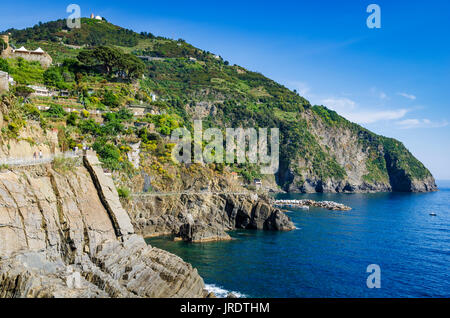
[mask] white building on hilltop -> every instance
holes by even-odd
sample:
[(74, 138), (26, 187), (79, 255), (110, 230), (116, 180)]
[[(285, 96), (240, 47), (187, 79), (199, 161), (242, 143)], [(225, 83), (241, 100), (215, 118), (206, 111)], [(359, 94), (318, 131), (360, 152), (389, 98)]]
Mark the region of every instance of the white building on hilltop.
[(92, 14), (91, 12), (91, 14), (90, 18), (93, 19), (102, 21), (104, 19), (102, 17), (98, 15), (96, 17), (93, 12)]

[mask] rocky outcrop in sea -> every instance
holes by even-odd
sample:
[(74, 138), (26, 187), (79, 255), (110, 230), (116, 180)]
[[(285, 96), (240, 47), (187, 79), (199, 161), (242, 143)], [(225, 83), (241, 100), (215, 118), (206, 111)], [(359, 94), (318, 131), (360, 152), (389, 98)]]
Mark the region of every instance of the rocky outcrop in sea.
[(322, 208), (335, 211), (348, 211), (352, 209), (352, 208), (343, 204), (332, 201), (325, 201), (303, 200), (275, 200), (273, 204), (276, 207), (283, 208), (287, 208), (291, 207), (296, 208), (304, 208), (315, 207)]
[(283, 231), (289, 231), (295, 229), (294, 224), (282, 211), (272, 206), (269, 197), (253, 194), (221, 194), (199, 193), (165, 196), (156, 194), (134, 198), (128, 209), (133, 223), (138, 232), (147, 237), (166, 235), (170, 235), (182, 240), (190, 242), (205, 242), (231, 239), (227, 231), (238, 229), (249, 229)]

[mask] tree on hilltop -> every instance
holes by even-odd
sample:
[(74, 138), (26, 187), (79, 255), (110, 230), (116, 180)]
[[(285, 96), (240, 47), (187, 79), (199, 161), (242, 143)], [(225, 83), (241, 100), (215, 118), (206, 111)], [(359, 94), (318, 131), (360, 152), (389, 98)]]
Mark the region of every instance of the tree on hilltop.
[(121, 50), (114, 48), (104, 46), (100, 46), (92, 50), (84, 50), (78, 54), (77, 59), (86, 66), (94, 67), (100, 64), (106, 74), (111, 75), (116, 71), (123, 77), (128, 77), (129, 79), (141, 77), (144, 72), (145, 64), (137, 57), (131, 54), (124, 54)]

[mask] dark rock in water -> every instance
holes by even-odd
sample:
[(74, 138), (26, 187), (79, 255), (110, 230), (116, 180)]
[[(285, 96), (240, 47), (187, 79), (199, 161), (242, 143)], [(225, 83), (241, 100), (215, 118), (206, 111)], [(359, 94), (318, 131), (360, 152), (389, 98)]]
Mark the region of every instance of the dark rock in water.
[(207, 225), (199, 221), (189, 223), (185, 223), (180, 227), (179, 236), (183, 241), (197, 243), (216, 241), (220, 241), (231, 240), (231, 237), (221, 229), (215, 228)]
[(227, 298), (239, 298), (231, 292), (229, 292), (226, 297)]
[(131, 214), (132, 221), (135, 226), (144, 236), (171, 235), (188, 242), (204, 242), (226, 240), (231, 239), (226, 232), (236, 229), (252, 229), (285, 231), (294, 230), (295, 226), (289, 218), (277, 208), (272, 207), (269, 197), (252, 194), (216, 194), (207, 193), (203, 194), (182, 194), (178, 196), (154, 196), (134, 198)]
[(279, 231), (289, 231), (295, 229), (295, 227), (290, 218), (283, 213), (278, 209), (272, 207), (268, 198), (263, 196), (259, 197), (256, 195), (246, 197), (232, 196), (226, 196), (226, 209), (229, 220), (233, 223), (235, 228), (242, 229), (274, 230)]

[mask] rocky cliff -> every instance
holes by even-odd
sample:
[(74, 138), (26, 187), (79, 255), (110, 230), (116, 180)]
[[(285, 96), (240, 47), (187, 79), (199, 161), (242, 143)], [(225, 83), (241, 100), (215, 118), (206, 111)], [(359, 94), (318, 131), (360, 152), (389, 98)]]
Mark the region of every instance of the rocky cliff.
[(73, 163), (67, 170), (50, 166), (39, 166), (9, 170), (2, 170), (0, 174), (0, 297), (204, 297), (203, 280), (191, 266), (172, 254), (147, 245), (141, 236), (136, 235), (127, 213), (122, 208), (112, 182), (99, 167), (95, 157), (91, 157), (83, 162)]
[(236, 229), (244, 229), (288, 231), (296, 228), (288, 217), (278, 209), (272, 207), (267, 197), (260, 197), (256, 194), (199, 194), (164, 196), (155, 195), (135, 197), (129, 205), (130, 215), (133, 223), (138, 231), (145, 236), (171, 235), (182, 240), (192, 242), (202, 242), (222, 240), (229, 240), (230, 236), (225, 232)]
[(438, 190), (435, 181), (427, 168), (410, 153), (402, 143), (396, 140), (377, 135), (358, 125), (348, 121), (333, 111), (321, 106), (315, 106), (304, 111), (287, 132), (281, 166), (278, 176), (278, 181), (287, 191), (294, 192), (402, 192), (425, 192)]

